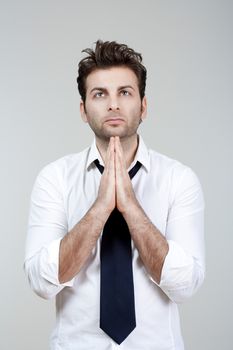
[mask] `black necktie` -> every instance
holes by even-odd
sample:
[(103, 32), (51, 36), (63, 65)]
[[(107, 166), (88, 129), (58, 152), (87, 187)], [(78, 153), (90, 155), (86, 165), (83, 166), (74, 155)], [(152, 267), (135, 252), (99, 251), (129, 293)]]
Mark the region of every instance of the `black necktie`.
[[(134, 299), (134, 291), (133, 280), (132, 261), (131, 238), (127, 224), (121, 213), (115, 208), (110, 215), (104, 227), (101, 243), (100, 260), (101, 265), (100, 270), (100, 328), (119, 344), (121, 344), (136, 326)], [(131, 179), (137, 172), (142, 165), (138, 161), (133, 168), (128, 172)], [(94, 162), (102, 174), (105, 167), (100, 165), (98, 160)]]

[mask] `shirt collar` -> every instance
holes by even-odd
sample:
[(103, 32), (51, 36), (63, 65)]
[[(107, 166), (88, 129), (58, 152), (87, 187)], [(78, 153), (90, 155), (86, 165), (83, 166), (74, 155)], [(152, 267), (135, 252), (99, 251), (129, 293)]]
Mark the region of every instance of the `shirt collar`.
[(96, 140), (95, 137), (89, 149), (89, 152), (86, 165), (86, 169), (88, 170), (89, 168), (96, 159), (98, 159), (101, 165), (104, 166), (104, 163), (98, 149), (96, 145)]
[[(128, 170), (130, 170), (136, 163), (138, 161), (144, 166), (147, 171), (151, 170), (150, 169), (150, 163), (149, 152), (145, 144), (141, 135), (138, 135), (139, 139), (139, 143), (137, 151), (134, 159)], [(92, 164), (93, 164), (94, 160), (98, 159), (100, 163), (100, 164), (104, 166), (104, 163), (102, 158), (96, 145), (96, 140), (95, 137), (90, 147), (86, 165), (86, 167), (87, 171)]]
[(136, 163), (138, 161), (144, 166), (148, 173), (150, 169), (150, 162), (149, 151), (143, 140), (142, 136), (140, 135), (138, 135), (139, 139), (139, 143), (138, 147), (134, 160), (131, 165), (129, 169), (130, 170)]

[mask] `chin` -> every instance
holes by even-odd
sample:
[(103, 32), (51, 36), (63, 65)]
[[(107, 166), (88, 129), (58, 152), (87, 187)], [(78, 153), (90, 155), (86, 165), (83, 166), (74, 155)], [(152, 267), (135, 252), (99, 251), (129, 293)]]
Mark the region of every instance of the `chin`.
[(109, 129), (111, 128), (101, 130), (96, 136), (98, 136), (98, 138), (106, 141), (109, 141), (110, 137), (115, 136), (119, 136), (120, 139), (129, 138), (133, 135), (137, 133), (137, 130), (127, 130), (124, 128), (117, 127)]
[(113, 130), (105, 132), (103, 136), (104, 137), (109, 138), (113, 136), (119, 136), (120, 138), (125, 137), (127, 137), (127, 133), (125, 131), (117, 129), (113, 129)]

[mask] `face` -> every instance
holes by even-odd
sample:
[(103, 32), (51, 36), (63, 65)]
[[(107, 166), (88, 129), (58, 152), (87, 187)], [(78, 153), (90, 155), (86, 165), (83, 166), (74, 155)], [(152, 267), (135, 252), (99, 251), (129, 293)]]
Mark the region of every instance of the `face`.
[(112, 136), (118, 136), (121, 138), (128, 138), (136, 134), (140, 121), (146, 117), (146, 99), (145, 97), (141, 100), (138, 87), (138, 81), (136, 75), (131, 69), (124, 67), (114, 67), (107, 69), (99, 69), (92, 72), (86, 79), (86, 97), (85, 106), (81, 100), (80, 109), (83, 120), (88, 123), (98, 139), (107, 141)]

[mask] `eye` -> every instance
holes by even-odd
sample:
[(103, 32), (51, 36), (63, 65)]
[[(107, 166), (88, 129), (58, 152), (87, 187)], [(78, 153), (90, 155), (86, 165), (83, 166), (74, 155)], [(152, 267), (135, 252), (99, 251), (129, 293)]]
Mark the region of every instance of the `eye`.
[(121, 93), (121, 95), (125, 96), (129, 96), (130, 95), (129, 91), (125, 90), (122, 90)]
[(94, 97), (99, 98), (103, 96), (104, 94), (104, 93), (100, 91), (96, 93), (95, 92)]

